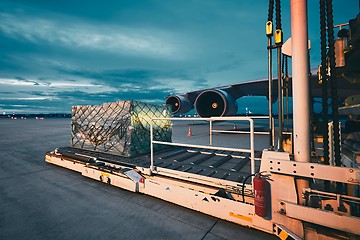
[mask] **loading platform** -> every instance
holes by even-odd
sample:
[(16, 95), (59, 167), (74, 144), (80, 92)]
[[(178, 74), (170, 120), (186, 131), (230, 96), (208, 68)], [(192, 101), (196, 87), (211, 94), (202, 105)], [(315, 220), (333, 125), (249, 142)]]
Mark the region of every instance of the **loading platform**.
[[(155, 168), (167, 169), (181, 172), (184, 174), (189, 173), (217, 179), (225, 180), (237, 183), (242, 183), (245, 178), (251, 174), (250, 159), (250, 153), (244, 153), (212, 150), (208, 149), (198, 149), (182, 147), (170, 147), (166, 149), (158, 151), (154, 153), (154, 164)], [(105, 153), (70, 147), (63, 147), (56, 150), (63, 157), (87, 163), (91, 162), (92, 159), (98, 162), (118, 164), (140, 169), (150, 167), (150, 155), (145, 155), (137, 157), (124, 157)], [(260, 167), (261, 151), (255, 151), (255, 166), (257, 173)], [(251, 179), (248, 179), (247, 183), (251, 183)]]
[[(330, 193), (316, 187), (316, 183), (323, 181), (332, 181), (344, 183), (357, 189), (360, 183), (360, 169), (355, 167), (343, 167), (327, 166), (314, 162), (310, 163), (294, 162), (289, 152), (270, 151), (266, 149), (262, 151), (255, 150), (254, 138), (257, 133), (262, 136), (263, 132), (256, 132), (254, 126), (254, 119), (247, 117), (221, 117), (223, 118), (189, 119), (193, 121), (206, 121), (210, 124), (209, 132), (210, 138), (207, 145), (194, 145), (189, 137), (189, 144), (174, 142), (163, 142), (154, 140), (152, 124), (150, 124), (151, 153), (134, 157), (125, 157), (96, 151), (70, 147), (63, 147), (47, 153), (45, 158), (47, 162), (79, 172), (86, 177), (127, 190), (141, 193), (162, 199), (166, 201), (235, 223), (257, 229), (278, 236), (282, 239), (290, 239), (313, 238), (313, 236), (326, 236), (336, 228), (334, 236), (326, 239), (335, 239), (346, 236), (350, 239), (355, 238), (360, 235), (360, 230), (354, 226), (360, 224), (357, 207), (360, 202), (359, 197)], [(228, 147), (214, 147), (215, 137), (224, 138), (224, 132), (227, 138), (234, 133), (240, 134), (242, 139), (248, 137), (247, 142), (250, 148), (234, 148), (228, 140)], [(257, 204), (255, 200), (263, 197), (255, 188), (254, 176), (262, 173), (266, 181), (265, 185), (267, 189), (264, 193), (267, 197), (263, 217), (256, 212)], [(249, 123), (249, 128), (240, 130), (228, 129), (230, 125), (213, 125), (218, 120), (244, 121)], [(304, 200), (306, 204), (299, 204), (299, 197), (294, 180), (299, 179), (313, 179), (313, 183), (303, 190), (300, 198)], [(164, 145), (162, 150), (154, 150), (154, 144)], [(172, 118), (173, 121), (190, 121), (182, 118)], [(150, 122), (163, 120), (154, 118)], [(186, 124), (181, 126), (182, 130), (186, 129)], [(203, 130), (207, 128), (203, 125), (199, 125)], [(175, 127), (175, 133), (179, 130)]]

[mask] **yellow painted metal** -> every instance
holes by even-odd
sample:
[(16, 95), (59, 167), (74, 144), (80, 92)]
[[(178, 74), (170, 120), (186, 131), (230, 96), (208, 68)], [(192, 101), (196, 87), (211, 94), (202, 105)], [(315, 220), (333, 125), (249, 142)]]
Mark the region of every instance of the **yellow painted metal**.
[(229, 212), (229, 216), (237, 218), (243, 220), (250, 222), (252, 222), (253, 219), (250, 217), (245, 216), (231, 212)]
[(276, 29), (275, 34), (275, 42), (278, 46), (279, 45), (283, 43), (283, 34), (281, 29)]
[(266, 36), (271, 37), (269, 36), (273, 36), (273, 25), (272, 21), (268, 21), (266, 24)]
[(278, 235), (280, 239), (285, 240), (287, 239), (289, 235), (284, 231), (281, 231), (279, 235)]
[(109, 173), (101, 172), (101, 176), (110, 177), (110, 174)]

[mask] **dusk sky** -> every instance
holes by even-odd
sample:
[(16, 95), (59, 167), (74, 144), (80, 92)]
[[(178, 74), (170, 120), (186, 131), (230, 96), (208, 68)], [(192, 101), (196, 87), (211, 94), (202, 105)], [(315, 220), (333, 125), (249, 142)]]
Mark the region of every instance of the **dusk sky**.
[[(267, 19), (268, 1), (214, 0), (94, 0), (90, 1), (8, 0), (0, 0), (0, 111), (8, 113), (70, 113), (72, 105), (89, 105), (112, 101), (133, 99), (151, 103), (162, 104), (168, 94), (180, 93), (267, 77), (267, 57), (265, 27)], [(309, 0), (309, 37), (312, 43), (311, 58), (311, 67), (315, 68), (320, 61), (319, 36), (319, 1)], [(355, 0), (334, 0), (334, 24), (347, 22), (359, 13), (359, 2)], [(290, 16), (289, 1), (282, 1), (282, 14), (284, 37), (285, 41), (290, 35)]]

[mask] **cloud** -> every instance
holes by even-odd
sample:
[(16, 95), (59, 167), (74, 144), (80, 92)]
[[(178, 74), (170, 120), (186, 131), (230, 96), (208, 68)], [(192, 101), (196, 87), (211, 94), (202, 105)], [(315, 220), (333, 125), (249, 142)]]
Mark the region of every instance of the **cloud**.
[[(165, 1), (161, 0), (136, 0), (52, 1), (1, 0), (0, 7), (0, 110), (9, 108), (21, 111), (57, 111), (68, 112), (72, 105), (95, 104), (123, 99), (132, 99), (161, 104), (169, 93), (175, 94), (262, 78), (267, 75), (267, 54), (264, 27), (267, 17), (267, 3), (260, 1), (256, 2), (232, 0), (200, 0), (191, 2), (178, 0)], [(319, 61), (319, 33), (318, 2), (309, 1), (309, 35), (312, 41), (311, 61), (313, 68)], [(335, 23), (342, 23), (358, 15), (358, 5), (356, 1), (345, 0), (334, 4)], [(289, 3), (284, 1), (282, 12), (284, 39), (290, 36)]]
[(202, 87), (207, 86), (208, 82), (204, 79), (199, 79), (199, 72), (194, 72), (190, 69), (177, 69), (162, 70), (158, 69), (136, 68), (115, 69), (109, 70), (103, 70), (95, 71), (80, 69), (58, 68), (58, 71), (62, 74), (68, 74), (72, 76), (75, 76), (94, 81), (99, 84), (113, 88), (120, 89), (129, 88), (140, 89), (161, 89), (165, 88), (170, 89), (175, 89), (179, 86), (183, 86), (176, 91), (189, 91), (196, 87)]
[(3, 98), (3, 100), (13, 100), (28, 101), (35, 101), (48, 100), (52, 101), (54, 99), (51, 97), (17, 97), (13, 98)]
[(78, 22), (75, 24), (65, 23), (61, 21), (23, 16), (17, 16), (4, 13), (0, 15), (0, 29), (5, 35), (18, 41), (30, 42), (34, 44), (48, 43), (49, 44), (66, 47), (71, 49), (78, 48), (95, 51), (100, 51), (125, 55), (130, 55), (148, 57), (153, 58), (178, 59), (182, 58), (183, 54), (176, 43), (178, 38), (175, 33), (164, 32), (156, 29), (139, 29), (133, 30), (125, 27), (104, 25), (94, 25)]
[(71, 106), (78, 105), (92, 105), (121, 100), (135, 100), (158, 104), (164, 103), (166, 96), (173, 90), (165, 86), (153, 88), (147, 88), (131, 83), (120, 83), (115, 87), (110, 87), (105, 85), (101, 85), (99, 81), (97, 84), (92, 84), (88, 81), (81, 84), (81, 81), (68, 82), (60, 81), (56, 82), (52, 81), (48, 84), (44, 84), (41, 80), (36, 80), (39, 84), (35, 85), (32, 80), (22, 79), (0, 79), (1, 96), (0, 103), (0, 111), (31, 112), (39, 112), (43, 111), (50, 112), (71, 112)]
[(0, 79), (0, 85), (7, 85), (24, 86), (31, 86), (36, 84), (33, 82), (20, 79)]

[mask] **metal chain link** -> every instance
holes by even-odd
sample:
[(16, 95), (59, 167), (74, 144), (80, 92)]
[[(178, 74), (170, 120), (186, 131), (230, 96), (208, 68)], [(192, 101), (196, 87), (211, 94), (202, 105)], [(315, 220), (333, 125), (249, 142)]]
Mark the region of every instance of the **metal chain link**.
[(272, 21), (271, 22), (273, 21), (273, 16), (274, 4), (274, 0), (269, 0), (268, 16), (268, 21)]
[(281, 7), (280, 0), (276, 0), (276, 29), (282, 29), (281, 20)]
[(326, 57), (327, 59), (326, 40), (326, 9), (325, 0), (320, 0), (320, 27), (321, 49), (321, 68), (322, 90), (322, 127), (323, 141), (324, 163), (329, 166), (329, 151), (328, 126), (328, 103), (327, 80), (327, 64)]
[(335, 160), (336, 166), (340, 166), (341, 164), (340, 144), (339, 127), (338, 101), (337, 96), (337, 84), (335, 64), (335, 46), (334, 32), (333, 25), (334, 25), (333, 21), (333, 17), (332, 0), (327, 0), (327, 15), (328, 29), (327, 27), (328, 35), (329, 48), (330, 70), (330, 77), (329, 77), (331, 89), (332, 105), (331, 103), (333, 119), (334, 133), (334, 144)]

